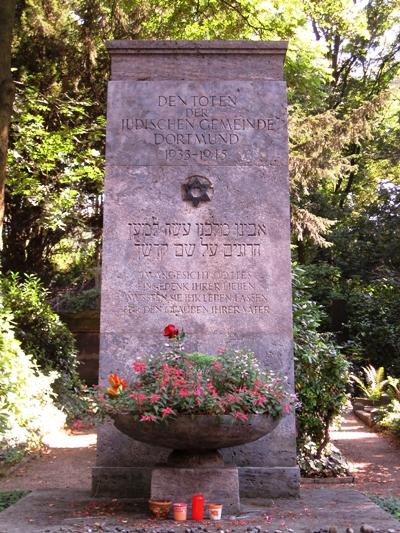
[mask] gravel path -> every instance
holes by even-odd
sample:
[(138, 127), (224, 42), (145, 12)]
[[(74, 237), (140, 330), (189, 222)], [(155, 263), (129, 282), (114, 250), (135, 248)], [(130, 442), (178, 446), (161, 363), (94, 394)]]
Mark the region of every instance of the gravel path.
[(0, 478), (0, 491), (4, 491), (17, 489), (26, 490), (49, 489), (60, 489), (73, 488), (83, 490), (91, 490), (91, 469), (95, 462), (97, 437), (95, 431), (83, 431), (78, 433), (59, 432), (49, 437), (46, 442), (49, 447), (43, 454), (28, 461), (15, 470), (6, 478)]
[(400, 442), (393, 437), (375, 432), (358, 419), (352, 413), (347, 415), (340, 431), (331, 431), (331, 437), (334, 443), (342, 452), (349, 462), (355, 477), (354, 488), (366, 493), (384, 496), (394, 496), (400, 499)]

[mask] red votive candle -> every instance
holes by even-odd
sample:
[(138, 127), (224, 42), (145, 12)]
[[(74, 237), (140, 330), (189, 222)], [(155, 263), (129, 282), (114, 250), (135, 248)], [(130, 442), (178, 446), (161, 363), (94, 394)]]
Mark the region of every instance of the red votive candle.
[(192, 519), (195, 520), (199, 521), (204, 519), (204, 498), (203, 494), (196, 494), (192, 496)]

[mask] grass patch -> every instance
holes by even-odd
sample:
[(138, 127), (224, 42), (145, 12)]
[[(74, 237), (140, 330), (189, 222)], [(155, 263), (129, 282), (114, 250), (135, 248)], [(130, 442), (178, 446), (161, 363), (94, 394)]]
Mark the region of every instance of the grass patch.
[(15, 503), (29, 492), (30, 491), (26, 491), (17, 490), (13, 491), (0, 492), (0, 512), (1, 512), (7, 508)]
[(383, 509), (391, 514), (400, 521), (400, 499), (393, 497), (383, 497), (373, 495), (375, 496), (369, 496), (371, 500)]

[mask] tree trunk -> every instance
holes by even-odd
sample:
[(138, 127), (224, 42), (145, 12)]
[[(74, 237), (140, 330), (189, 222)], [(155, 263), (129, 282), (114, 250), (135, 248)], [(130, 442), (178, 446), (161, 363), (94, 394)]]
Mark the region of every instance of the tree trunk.
[(2, 231), (4, 216), (4, 195), (6, 172), (6, 163), (8, 143), (8, 134), (14, 96), (14, 86), (11, 74), (11, 46), (16, 4), (16, 0), (0, 0), (0, 251), (2, 248)]

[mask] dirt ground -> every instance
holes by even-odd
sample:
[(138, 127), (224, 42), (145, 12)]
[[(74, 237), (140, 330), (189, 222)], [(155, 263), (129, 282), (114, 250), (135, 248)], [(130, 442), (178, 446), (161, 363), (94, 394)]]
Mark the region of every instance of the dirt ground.
[[(6, 478), (0, 478), (0, 491), (19, 489), (33, 490), (38, 489), (58, 489), (73, 488), (81, 490), (90, 490), (91, 484), (91, 468), (95, 462), (96, 435), (94, 431), (87, 431), (73, 434), (62, 432), (54, 435), (48, 439), (48, 450), (40, 456), (22, 465)], [(356, 482), (352, 485), (343, 485), (344, 489), (350, 487), (371, 494), (400, 497), (400, 445), (398, 441), (382, 434), (375, 433), (352, 415), (348, 414), (340, 431), (332, 431), (332, 440), (350, 462)]]
[(341, 451), (351, 464), (352, 471), (355, 478), (354, 488), (366, 493), (400, 498), (400, 441), (390, 436), (375, 432), (350, 413), (345, 419), (340, 431), (332, 431), (331, 436), (334, 443)]
[(48, 448), (45, 452), (18, 467), (11, 475), (5, 478), (0, 478), (0, 491), (4, 491), (16, 489), (27, 490), (73, 488), (83, 490), (90, 490), (91, 484), (91, 467), (95, 464), (96, 450), (96, 434), (94, 430), (75, 433), (59, 432), (48, 437), (46, 441)]

